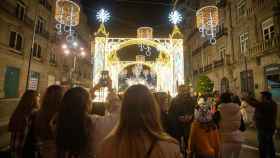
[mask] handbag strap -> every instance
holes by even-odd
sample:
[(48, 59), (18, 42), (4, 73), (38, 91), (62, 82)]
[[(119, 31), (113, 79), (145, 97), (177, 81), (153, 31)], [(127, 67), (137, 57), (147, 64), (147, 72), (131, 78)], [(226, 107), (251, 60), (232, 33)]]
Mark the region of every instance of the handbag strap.
[(146, 158), (149, 158), (150, 157), (155, 146), (158, 140), (156, 139), (154, 140), (153, 140), (146, 155)]

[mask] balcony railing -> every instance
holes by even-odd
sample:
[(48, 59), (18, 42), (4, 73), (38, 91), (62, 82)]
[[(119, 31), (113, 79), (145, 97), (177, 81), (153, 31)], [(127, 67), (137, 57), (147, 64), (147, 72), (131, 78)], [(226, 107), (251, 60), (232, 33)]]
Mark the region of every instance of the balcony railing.
[(216, 68), (224, 65), (224, 60), (223, 59), (219, 59), (221, 60), (214, 61), (214, 68)]
[(217, 68), (221, 66), (224, 66), (225, 62), (225, 60), (221, 59), (219, 60), (213, 61), (213, 62), (203, 67), (197, 68), (199, 69), (194, 69), (193, 71), (193, 75), (197, 75), (197, 74), (210, 71), (214, 69), (215, 68)]
[(208, 65), (204, 67), (204, 72), (209, 71), (213, 68), (213, 64), (208, 64)]
[(259, 43), (258, 43), (252, 47), (248, 49), (248, 57), (257, 57), (262, 56), (268, 53), (270, 53), (278, 49), (279, 51), (280, 47), (280, 36), (277, 36), (273, 38), (268, 40), (263, 41)]

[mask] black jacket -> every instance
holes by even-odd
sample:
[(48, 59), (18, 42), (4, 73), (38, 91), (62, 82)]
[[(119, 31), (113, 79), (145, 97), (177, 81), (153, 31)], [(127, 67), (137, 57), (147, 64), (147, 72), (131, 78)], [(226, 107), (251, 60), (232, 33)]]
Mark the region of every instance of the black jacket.
[(183, 124), (177, 120), (181, 116), (190, 115), (194, 115), (194, 108), (196, 104), (196, 102), (190, 95), (186, 94), (182, 94), (177, 96), (172, 100), (168, 115), (168, 128), (167, 132), (173, 137), (180, 141), (180, 137), (184, 136), (187, 137), (188, 137), (190, 129), (191, 123), (187, 124)]
[(255, 112), (254, 116), (256, 123), (256, 127), (259, 129), (271, 130), (275, 130), (276, 128), (277, 107), (277, 104), (272, 100), (268, 101), (264, 101), (260, 102), (254, 99), (247, 99), (249, 100), (245, 100), (252, 106), (255, 107)]

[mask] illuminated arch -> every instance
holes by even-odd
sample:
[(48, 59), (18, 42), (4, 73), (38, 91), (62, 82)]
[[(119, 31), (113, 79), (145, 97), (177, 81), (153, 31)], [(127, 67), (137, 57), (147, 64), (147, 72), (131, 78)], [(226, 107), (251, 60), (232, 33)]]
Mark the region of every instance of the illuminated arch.
[[(102, 37), (96, 37), (92, 43), (93, 53), (93, 62), (94, 66), (93, 71), (93, 83), (99, 82), (100, 74), (103, 70), (109, 70), (110, 75), (112, 80), (112, 87), (118, 91), (119, 79), (119, 75), (123, 69), (129, 66), (137, 64), (142, 64), (150, 68), (157, 76), (157, 84), (156, 91), (160, 91), (169, 92), (172, 96), (176, 95), (177, 90), (177, 86), (184, 83), (184, 68), (183, 45), (183, 39), (163, 38), (149, 38), (145, 39), (141, 38), (109, 38), (106, 36)], [(126, 47), (133, 45), (139, 45), (141, 44), (156, 48), (160, 55), (154, 60), (150, 61), (120, 61), (117, 55), (118, 51)]]
[(142, 39), (134, 38), (136, 39), (131, 39), (123, 42), (119, 44), (117, 48), (111, 50), (107, 55), (107, 56), (111, 56), (116, 53), (117, 53), (117, 51), (129, 46), (133, 45), (137, 45), (142, 44), (150, 46), (155, 48), (160, 52), (158, 53), (163, 53), (169, 57), (170, 57), (170, 50), (167, 50), (164, 46), (163, 48), (162, 44), (149, 39)]

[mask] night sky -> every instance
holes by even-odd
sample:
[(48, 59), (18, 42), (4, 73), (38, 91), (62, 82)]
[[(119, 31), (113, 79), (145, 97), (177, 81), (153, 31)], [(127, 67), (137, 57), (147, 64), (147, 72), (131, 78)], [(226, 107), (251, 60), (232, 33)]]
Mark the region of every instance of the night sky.
[(111, 12), (112, 16), (110, 20), (106, 25), (107, 30), (110, 32), (111, 37), (136, 37), (136, 29), (141, 26), (149, 26), (154, 28), (154, 36), (157, 37), (168, 37), (168, 36), (172, 29), (172, 24), (169, 23), (168, 19), (168, 15), (172, 8), (172, 0), (82, 0), (82, 5), (88, 16), (90, 25), (92, 26), (92, 30), (94, 31), (98, 28), (98, 23), (96, 19), (96, 13), (100, 8), (104, 8)]

